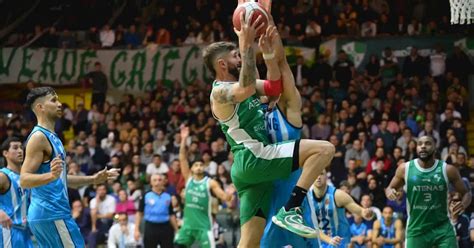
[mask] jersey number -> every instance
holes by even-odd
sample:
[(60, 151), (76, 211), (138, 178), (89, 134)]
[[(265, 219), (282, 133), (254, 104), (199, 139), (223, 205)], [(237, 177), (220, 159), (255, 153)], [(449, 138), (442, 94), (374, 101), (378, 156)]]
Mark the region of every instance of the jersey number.
[(424, 193), (423, 195), (424, 199), (422, 199), (426, 202), (427, 202), (431, 201), (432, 197), (431, 193)]
[(320, 219), (320, 229), (322, 229), (324, 233), (326, 233), (330, 230), (329, 226), (330, 222), (329, 219), (325, 218), (321, 218), (323, 219)]

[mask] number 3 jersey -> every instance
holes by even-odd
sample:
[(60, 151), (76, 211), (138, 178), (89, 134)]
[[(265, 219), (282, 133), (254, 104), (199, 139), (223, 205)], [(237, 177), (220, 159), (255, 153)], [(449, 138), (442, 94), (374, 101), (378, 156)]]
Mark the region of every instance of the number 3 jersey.
[(407, 193), (407, 211), (408, 215), (407, 226), (407, 237), (413, 237), (425, 234), (426, 230), (432, 230), (450, 221), (448, 213), (448, 205), (447, 201), (448, 195), (448, 180), (446, 170), (446, 163), (440, 160), (436, 160), (433, 166), (427, 169), (423, 168), (418, 164), (418, 160), (412, 160), (406, 163), (405, 176), (406, 184), (405, 189)]
[(192, 229), (211, 230), (212, 217), (211, 212), (211, 202), (212, 198), (210, 190), (210, 178), (206, 176), (202, 179), (198, 181), (191, 177), (188, 181), (185, 188), (185, 204), (184, 211), (183, 228)]
[[(345, 214), (345, 208), (336, 206), (335, 197), (336, 188), (328, 184), (326, 192), (322, 198), (316, 198), (313, 190), (314, 186), (309, 189), (303, 204), (304, 214), (304, 221), (314, 228), (318, 228), (327, 235), (331, 237), (338, 236), (344, 239), (338, 247), (346, 247), (350, 241), (351, 237), (350, 225)], [(335, 247), (322, 242), (321, 242), (321, 247)], [(312, 246), (316, 247), (317, 243)]]

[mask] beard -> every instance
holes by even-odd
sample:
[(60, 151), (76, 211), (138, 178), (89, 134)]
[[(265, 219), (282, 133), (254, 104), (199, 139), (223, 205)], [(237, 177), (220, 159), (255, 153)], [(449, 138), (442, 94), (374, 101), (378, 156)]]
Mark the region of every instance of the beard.
[(240, 75), (240, 69), (236, 66), (232, 66), (234, 67), (229, 67), (228, 72), (238, 80)]
[(420, 154), (422, 153), (418, 154), (418, 158), (424, 162), (426, 162), (433, 158), (434, 150), (432, 151), (428, 151), (424, 152), (427, 153), (422, 155)]

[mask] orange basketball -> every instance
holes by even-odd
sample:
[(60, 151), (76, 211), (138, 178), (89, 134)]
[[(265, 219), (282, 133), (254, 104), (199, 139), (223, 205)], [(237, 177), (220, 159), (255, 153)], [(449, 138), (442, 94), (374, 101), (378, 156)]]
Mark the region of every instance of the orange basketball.
[(256, 25), (257, 28), (263, 21), (264, 25), (264, 28), (260, 30), (257, 34), (257, 38), (258, 37), (264, 33), (268, 25), (268, 14), (264, 8), (260, 3), (254, 2), (246, 2), (238, 5), (233, 14), (233, 25), (236, 29), (240, 31), (241, 27), (240, 18), (240, 13), (244, 11), (244, 19), (250, 18), (251, 14), (255, 12), (250, 23), (254, 23), (259, 16), (263, 16), (259, 22), (261, 22)]

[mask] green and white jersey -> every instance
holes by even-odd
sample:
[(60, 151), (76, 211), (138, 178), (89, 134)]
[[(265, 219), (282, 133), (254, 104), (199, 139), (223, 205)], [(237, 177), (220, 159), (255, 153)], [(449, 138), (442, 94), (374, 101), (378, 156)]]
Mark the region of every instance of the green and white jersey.
[[(229, 144), (230, 144), (232, 152), (238, 150), (251, 147), (253, 144), (262, 143), (266, 145), (270, 143), (265, 126), (264, 114), (259, 97), (255, 94), (240, 103), (236, 104), (234, 112), (231, 117), (226, 120), (218, 120)], [(222, 82), (214, 81), (213, 87), (223, 84), (231, 84), (228, 82)]]
[(447, 164), (441, 160), (435, 160), (434, 164), (431, 168), (425, 169), (420, 166), (417, 159), (406, 162), (405, 176), (406, 184), (405, 189), (407, 193), (407, 211), (408, 215), (407, 226), (407, 237), (413, 237), (422, 235), (428, 230), (434, 229), (450, 221), (448, 209), (448, 188), (449, 182), (446, 171)]
[(185, 192), (185, 203), (184, 210), (183, 227), (190, 229), (200, 229), (211, 230), (212, 217), (211, 212), (211, 201), (212, 199), (210, 191), (210, 178), (206, 176), (199, 181), (195, 180), (191, 177), (188, 181), (186, 185)]

